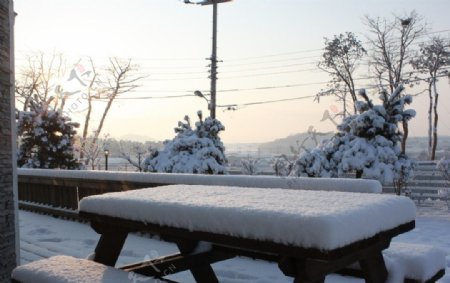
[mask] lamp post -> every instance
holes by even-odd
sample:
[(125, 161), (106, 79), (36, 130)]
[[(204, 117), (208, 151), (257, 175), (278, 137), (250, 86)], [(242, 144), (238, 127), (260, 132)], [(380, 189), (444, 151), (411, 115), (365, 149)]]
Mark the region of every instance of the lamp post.
[(109, 150), (106, 146), (104, 149), (105, 165), (105, 170), (108, 171), (108, 162)]
[(210, 75), (211, 84), (210, 89), (210, 101), (208, 105), (210, 112), (210, 117), (214, 119), (216, 116), (216, 92), (217, 70), (217, 11), (217, 4), (220, 3), (229, 2), (233, 0), (204, 0), (197, 2), (192, 2), (188, 0), (183, 1), (187, 4), (209, 5), (213, 5), (213, 20), (212, 43), (212, 53), (210, 58), (207, 59), (211, 61), (210, 68), (211, 66)]

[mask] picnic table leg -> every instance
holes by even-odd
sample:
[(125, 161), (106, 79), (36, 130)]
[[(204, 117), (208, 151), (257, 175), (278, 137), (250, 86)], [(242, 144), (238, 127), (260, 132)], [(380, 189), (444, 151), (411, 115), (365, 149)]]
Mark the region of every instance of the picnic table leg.
[(385, 262), (381, 251), (379, 251), (374, 253), (368, 257), (364, 259), (359, 261), (366, 283), (385, 283), (388, 276), (388, 272), (386, 268)]
[[(208, 264), (200, 266), (194, 267), (193, 266), (190, 270), (197, 283), (219, 283), (219, 282), (212, 268), (209, 264)], [(189, 254), (193, 252), (197, 246), (198, 242), (194, 241), (178, 241), (177, 244), (181, 254)]]
[(298, 278), (295, 278), (293, 282), (296, 283), (323, 283), (325, 282), (325, 278), (323, 278), (316, 280), (313, 281), (305, 280), (301, 277), (296, 277)]
[(97, 223), (91, 223), (91, 225), (97, 233), (101, 234), (99, 241), (96, 246), (95, 251), (94, 261), (103, 264), (114, 267), (116, 263), (124, 244), (128, 234), (128, 232), (121, 230), (114, 229), (113, 227), (108, 227), (101, 225)]
[(282, 272), (287, 276), (294, 277), (294, 283), (325, 283), (325, 275), (322, 263), (308, 260), (304, 259), (296, 259), (288, 257), (284, 257), (279, 260), (278, 265)]

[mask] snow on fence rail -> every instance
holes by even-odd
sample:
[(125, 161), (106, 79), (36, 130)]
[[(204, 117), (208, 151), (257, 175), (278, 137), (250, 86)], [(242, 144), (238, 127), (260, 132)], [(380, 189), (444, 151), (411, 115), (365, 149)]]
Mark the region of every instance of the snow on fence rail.
[(316, 178), (281, 177), (271, 176), (250, 176), (174, 174), (127, 172), (100, 171), (61, 170), (39, 169), (18, 169), (19, 189), (19, 199), (23, 208), (36, 208), (42, 211), (54, 207), (73, 210), (77, 210), (80, 199), (87, 196), (120, 191), (174, 184), (231, 186), (246, 187), (275, 188), (338, 191), (376, 193), (381, 193), (381, 185), (378, 181), (370, 180)]

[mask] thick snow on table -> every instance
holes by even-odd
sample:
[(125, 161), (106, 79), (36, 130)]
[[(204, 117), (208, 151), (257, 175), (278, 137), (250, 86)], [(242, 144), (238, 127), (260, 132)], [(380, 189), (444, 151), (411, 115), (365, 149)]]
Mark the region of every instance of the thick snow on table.
[(382, 231), (388, 230), (409, 222), (415, 220), (415, 205), (409, 198), (389, 195), (336, 192), (251, 188), (207, 186), (173, 185), (86, 197), (80, 203), (80, 211), (179, 228), (184, 228), (194, 231), (201, 231), (260, 240), (266, 240), (284, 244), (290, 244), (306, 248), (316, 248), (324, 250), (332, 250), (372, 236)]

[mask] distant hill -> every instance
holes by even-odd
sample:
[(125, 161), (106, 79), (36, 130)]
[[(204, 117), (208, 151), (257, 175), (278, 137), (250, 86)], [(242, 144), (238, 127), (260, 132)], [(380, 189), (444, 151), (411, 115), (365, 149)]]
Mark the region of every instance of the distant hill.
[(326, 139), (330, 139), (333, 135), (333, 132), (325, 133), (317, 133), (315, 134), (311, 132), (309, 133), (300, 133), (288, 136), (288, 137), (277, 139), (271, 142), (259, 144), (259, 151), (262, 152), (274, 154), (293, 154), (293, 151), (297, 151), (299, 150), (304, 151), (304, 148), (310, 149), (316, 147), (317, 144)]
[(133, 134), (127, 134), (116, 138), (119, 140), (130, 141), (145, 142), (150, 141), (155, 142), (156, 140), (150, 137), (141, 135)]
[[(412, 158), (420, 160), (427, 160), (427, 153), (428, 137), (409, 137), (407, 141), (407, 148), (406, 153)], [(449, 156), (450, 152), (450, 136), (438, 136), (438, 144), (436, 154), (436, 159), (439, 159), (445, 155)]]
[[(299, 133), (283, 138), (277, 139), (271, 142), (256, 144), (259, 153), (280, 154), (286, 154), (290, 155), (293, 154), (291, 148), (294, 150), (299, 150), (302, 144), (304, 148), (310, 149), (315, 147), (317, 142), (319, 143), (326, 139), (330, 139), (333, 135), (333, 133), (329, 133), (325, 135), (317, 135), (316, 137), (317, 141), (314, 141), (311, 134), (307, 133)], [(407, 154), (412, 158), (422, 160), (426, 160), (427, 152), (427, 145), (428, 141), (427, 137), (409, 137), (407, 144)], [(445, 154), (450, 155), (450, 136), (439, 136), (438, 140), (437, 155), (436, 154), (438, 160)]]

